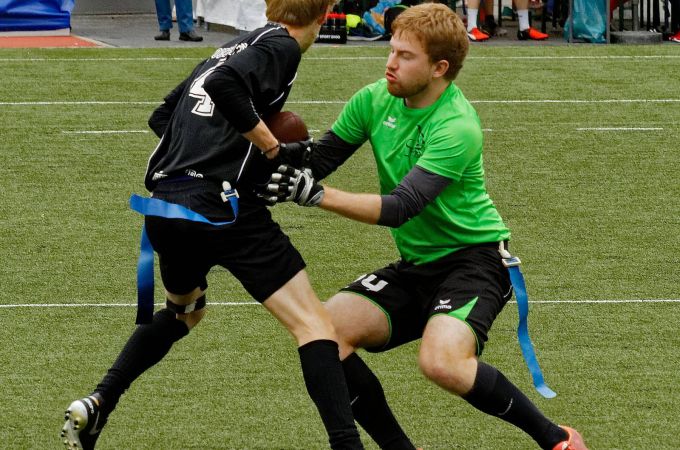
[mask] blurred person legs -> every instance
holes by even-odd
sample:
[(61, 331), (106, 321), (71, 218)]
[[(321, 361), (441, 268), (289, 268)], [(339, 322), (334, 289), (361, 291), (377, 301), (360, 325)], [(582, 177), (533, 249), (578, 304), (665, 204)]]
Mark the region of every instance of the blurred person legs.
[(478, 24), (481, 20), (481, 24), (479, 26), (482, 32), (492, 37), (499, 35), (498, 26), (493, 14), (494, 12), (494, 5), (493, 0), (485, 0), (482, 5), (483, 8), (480, 11), (478, 19)]
[(468, 2), (467, 15), (467, 33), (470, 41), (477, 42), (482, 42), (488, 40), (490, 36), (486, 33), (480, 30), (479, 25), (478, 27), (479, 10), (481, 2), (480, 0), (471, 0)]
[[(177, 17), (177, 21), (180, 33), (179, 39), (184, 41), (199, 42), (204, 39), (195, 33), (194, 28), (192, 6), (192, 0), (175, 0), (176, 13)], [(157, 40), (170, 40), (170, 30), (172, 27), (172, 6), (170, 0), (155, 0), (156, 11), (160, 32), (154, 39)]]
[(529, 0), (515, 0), (519, 24), (517, 36), (519, 40), (545, 40), (549, 38), (548, 34), (540, 32), (540, 31), (530, 26), (529, 19)]

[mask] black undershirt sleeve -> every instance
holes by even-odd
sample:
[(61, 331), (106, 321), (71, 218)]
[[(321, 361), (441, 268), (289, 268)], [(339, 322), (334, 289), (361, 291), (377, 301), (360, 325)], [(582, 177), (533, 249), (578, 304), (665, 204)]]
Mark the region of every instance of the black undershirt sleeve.
[(164, 103), (162, 104), (154, 110), (148, 121), (148, 125), (157, 136), (161, 137), (164, 133), (175, 109), (180, 100), (183, 93), (189, 82), (193, 77), (196, 71), (200, 69), (205, 61), (203, 61), (197, 65), (192, 74), (175, 87), (164, 99)]
[(428, 171), (418, 166), (414, 166), (407, 174), (393, 191), (388, 195), (382, 195), (382, 204), (381, 213), (377, 224), (397, 228), (420, 213), (427, 204), (433, 200), (450, 184), (452, 180), (443, 176)]
[(247, 132), (253, 129), (259, 123), (260, 118), (255, 109), (252, 99), (252, 95), (239, 75), (232, 69), (225, 66), (222, 70), (213, 72), (206, 80), (203, 87), (206, 92), (211, 98), (218, 110), (222, 115), (235, 129), (241, 133)]
[(362, 144), (353, 144), (347, 143), (329, 129), (316, 143), (310, 157), (309, 165), (316, 180), (320, 180), (325, 178), (333, 172), (349, 158)]

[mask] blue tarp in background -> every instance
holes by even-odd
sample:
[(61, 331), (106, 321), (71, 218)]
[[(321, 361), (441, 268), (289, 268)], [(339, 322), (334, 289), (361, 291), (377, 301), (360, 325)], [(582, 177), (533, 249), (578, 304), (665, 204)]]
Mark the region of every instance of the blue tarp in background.
[(54, 30), (70, 28), (70, 18), (71, 12), (74, 6), (74, 0), (0, 0), (0, 31), (21, 31)]

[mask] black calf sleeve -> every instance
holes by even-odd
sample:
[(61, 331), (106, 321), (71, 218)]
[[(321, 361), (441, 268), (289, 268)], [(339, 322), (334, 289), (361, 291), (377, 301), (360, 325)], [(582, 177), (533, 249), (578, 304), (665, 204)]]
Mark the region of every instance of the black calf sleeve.
[(152, 322), (147, 324), (138, 325), (112, 366), (97, 387), (95, 391), (103, 397), (106, 408), (109, 412), (114, 408), (120, 397), (129, 387), (132, 382), (148, 369), (160, 361), (168, 352), (174, 343), (189, 333), (189, 329), (185, 322), (175, 319), (175, 313), (167, 309), (162, 309), (154, 314)]
[(329, 442), (332, 449), (353, 450), (365, 448), (361, 444), (358, 431), (353, 420), (347, 388), (339, 358), (339, 352), (337, 343), (330, 340), (317, 340), (298, 347), (304, 380), (309, 394), (317, 407), (329, 437)]
[(414, 446), (406, 435), (394, 416), (386, 400), (382, 386), (377, 378), (370, 369), (356, 353), (352, 353), (342, 363), (352, 403), (352, 409), (355, 419), (383, 450), (416, 450)]
[(531, 401), (498, 370), (487, 364), (479, 362), (474, 385), (470, 392), (463, 397), (466, 401), (479, 410), (485, 413), (502, 419), (520, 428), (528, 434), (544, 449), (552, 449), (554, 444), (566, 438), (566, 432), (561, 428), (546, 418)]

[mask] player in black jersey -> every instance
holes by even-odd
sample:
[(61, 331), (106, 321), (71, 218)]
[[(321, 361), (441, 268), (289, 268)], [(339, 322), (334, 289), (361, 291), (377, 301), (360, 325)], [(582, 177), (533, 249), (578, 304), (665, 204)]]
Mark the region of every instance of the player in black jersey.
[[(181, 205), (217, 222), (236, 220), (232, 224), (223, 226), (152, 216), (145, 217), (146, 232), (159, 258), (162, 279), (167, 295), (167, 307), (155, 313), (151, 322), (137, 327), (115, 362), (90, 396), (71, 402), (61, 437), (68, 448), (93, 448), (104, 424), (120, 398), (134, 380), (164, 357), (174, 343), (186, 335), (204, 317), (207, 285), (206, 276), (212, 266), (221, 265), (230, 271), (256, 300), (260, 302), (287, 328), (297, 341), (304, 379), (310, 396), (316, 404), (334, 449), (363, 449), (352, 415), (349, 396), (340, 361), (336, 335), (329, 316), (313, 291), (306, 274), (302, 257), (272, 218), (264, 202), (253, 193), (253, 186), (268, 180), (273, 164), (298, 158), (305, 145), (281, 146), (260, 118), (281, 110), (290, 92), (302, 54), (312, 45), (334, 0), (268, 0), (266, 14), (270, 23), (226, 44), (194, 69), (190, 76), (175, 88), (150, 118), (149, 125), (161, 139), (150, 159), (144, 183), (154, 198)], [(221, 196), (223, 182), (227, 182), (240, 193), (237, 216)]]

